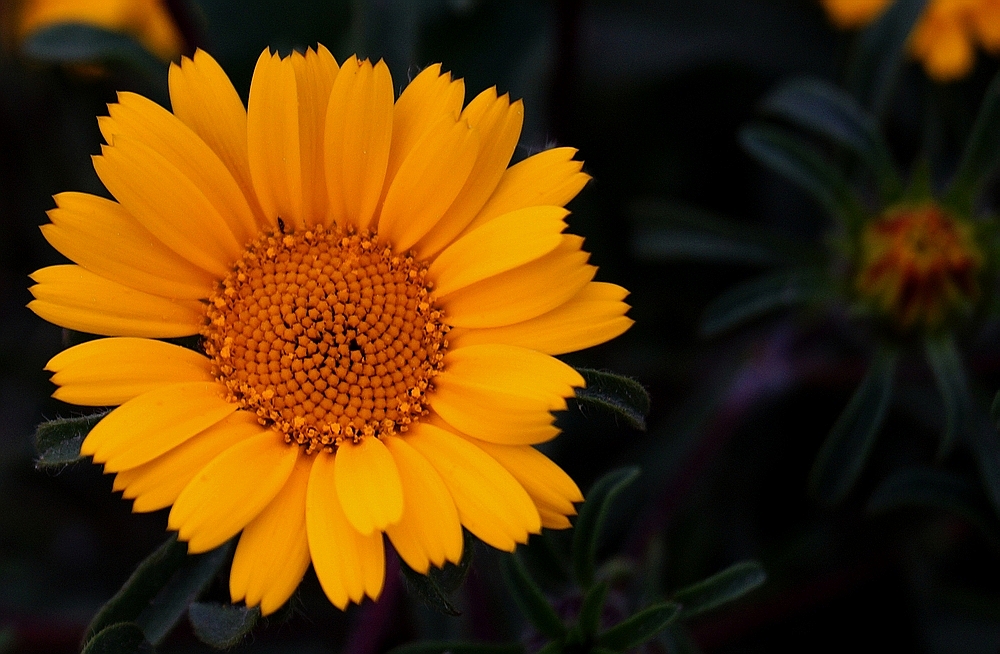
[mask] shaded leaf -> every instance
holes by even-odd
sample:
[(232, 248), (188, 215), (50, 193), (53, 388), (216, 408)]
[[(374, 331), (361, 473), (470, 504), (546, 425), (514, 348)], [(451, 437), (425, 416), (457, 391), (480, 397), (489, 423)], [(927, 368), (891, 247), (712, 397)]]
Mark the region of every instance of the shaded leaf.
[(1000, 438), (994, 425), (974, 401), (971, 406), (970, 430), (967, 436), (969, 446), (974, 456), (987, 497), (997, 515), (1000, 515)]
[(833, 218), (855, 225), (863, 217), (863, 212), (853, 192), (839, 170), (835, 167), (810, 144), (782, 129), (772, 126), (756, 125), (743, 128), (740, 132), (740, 142), (746, 150), (762, 164), (791, 181), (812, 196)]
[(106, 415), (107, 410), (88, 415), (70, 418), (59, 418), (39, 424), (34, 435), (35, 443), (39, 456), (36, 460), (36, 467), (40, 469), (49, 468), (59, 468), (83, 459), (80, 450), (83, 441), (96, 424)]
[(945, 195), (945, 201), (963, 212), (971, 212), (975, 196), (984, 182), (1000, 163), (1000, 74), (997, 74), (987, 89), (955, 174)]
[(143, 654), (154, 651), (152, 647), (146, 640), (141, 629), (136, 624), (129, 622), (122, 622), (107, 626), (90, 639), (82, 650), (82, 654)]
[(602, 529), (610, 505), (618, 494), (639, 476), (640, 470), (635, 467), (613, 469), (595, 482), (588, 493), (575, 524), (573, 536), (572, 555), (574, 575), (581, 588), (588, 589), (593, 582), (596, 556)]
[(655, 636), (670, 625), (681, 614), (681, 607), (675, 603), (664, 602), (649, 607), (630, 617), (598, 636), (594, 641), (597, 646), (621, 652), (638, 646)]
[(710, 577), (677, 591), (673, 599), (682, 605), (682, 617), (686, 619), (706, 612), (731, 601), (738, 599), (763, 584), (767, 578), (766, 572), (759, 562), (750, 560), (737, 563)]
[(218, 649), (228, 649), (238, 644), (255, 625), (261, 615), (260, 607), (235, 606), (225, 604), (193, 602), (188, 609), (188, 618), (196, 637), (202, 642)]
[(831, 430), (818, 455), (810, 475), (810, 488), (812, 493), (821, 500), (828, 503), (835, 503), (846, 495), (863, 468), (885, 416), (891, 398), (898, 355), (895, 350), (883, 346), (876, 352), (865, 377)]
[(391, 650), (387, 654), (444, 654), (448, 652), (452, 654), (521, 654), (525, 651), (523, 646), (516, 643), (506, 644), (484, 643), (473, 643), (457, 641), (425, 641), (399, 646)]
[(462, 614), (451, 601), (450, 595), (461, 586), (467, 575), (473, 559), (474, 541), (470, 533), (463, 530), (464, 541), (462, 558), (457, 565), (448, 563), (442, 568), (431, 567), (426, 575), (415, 571), (400, 559), (400, 570), (406, 588), (429, 606), (446, 615), (457, 616)]
[(925, 355), (934, 375), (937, 387), (941, 395), (945, 410), (945, 430), (939, 449), (939, 457), (945, 456), (951, 449), (957, 435), (971, 429), (970, 420), (972, 414), (970, 397), (965, 369), (953, 339), (950, 334), (942, 337), (930, 338), (925, 341)]
[(71, 23), (61, 23), (32, 32), (22, 43), (21, 49), (24, 54), (34, 59), (57, 64), (124, 63), (145, 71), (163, 74), (166, 70), (166, 64), (158, 59), (137, 41), (128, 35), (103, 29), (90, 25)]
[(608, 589), (607, 583), (601, 582), (591, 587), (584, 596), (579, 614), (578, 623), (580, 630), (587, 639), (592, 638), (597, 632), (600, 627), (600, 621)]
[(815, 78), (801, 78), (784, 84), (766, 98), (761, 107), (763, 111), (773, 114), (824, 137), (855, 154), (875, 174), (884, 197), (896, 198), (901, 190), (901, 181), (887, 146), (875, 119), (861, 107), (853, 97), (828, 82)]
[(826, 277), (815, 269), (789, 269), (771, 273), (745, 281), (729, 289), (709, 304), (702, 318), (700, 332), (707, 337), (714, 336), (750, 320), (761, 317), (773, 311), (807, 303), (826, 295), (828, 290)]
[(504, 557), (503, 568), (509, 587), (517, 605), (540, 634), (552, 639), (560, 639), (564, 637), (567, 631), (566, 626), (552, 607), (542, 591), (530, 576), (517, 555), (513, 554)]
[(892, 91), (905, 57), (907, 41), (914, 25), (922, 13), (927, 0), (895, 0), (879, 18), (859, 35), (847, 76), (847, 87), (860, 102), (877, 116), (883, 115), (891, 97)]
[(586, 381), (586, 387), (577, 389), (575, 401), (578, 406), (590, 408), (609, 413), (624, 420), (635, 429), (645, 431), (646, 427), (645, 419), (650, 410), (650, 398), (644, 387), (636, 381), (628, 377), (605, 371), (601, 371), (585, 368), (576, 369)]
[(990, 416), (995, 426), (1000, 427), (1000, 391), (998, 391), (993, 400), (991, 404), (990, 412)]

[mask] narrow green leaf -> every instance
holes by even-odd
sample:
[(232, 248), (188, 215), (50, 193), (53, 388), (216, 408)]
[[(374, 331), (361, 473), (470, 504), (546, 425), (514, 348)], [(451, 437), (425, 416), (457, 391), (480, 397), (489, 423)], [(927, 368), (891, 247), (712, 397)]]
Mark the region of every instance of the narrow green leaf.
[(588, 493), (575, 524), (572, 546), (572, 555), (574, 575), (580, 587), (586, 589), (590, 587), (593, 582), (596, 556), (602, 529), (611, 504), (618, 494), (639, 476), (640, 470), (635, 467), (613, 469), (595, 482)]
[(860, 102), (878, 117), (884, 115), (901, 67), (905, 59), (907, 42), (913, 27), (922, 13), (927, 0), (896, 0), (877, 20), (859, 35), (856, 48), (849, 66), (847, 87)]
[(516, 554), (504, 557), (503, 568), (508, 586), (517, 604), (527, 618), (542, 635), (552, 639), (561, 639), (566, 635), (567, 629), (565, 624), (552, 607), (542, 591), (533, 580)]
[(600, 621), (608, 590), (608, 583), (601, 582), (591, 587), (585, 595), (582, 602), (578, 620), (579, 627), (586, 639), (592, 638), (600, 628)]
[(34, 436), (36, 446), (39, 456), (35, 463), (38, 469), (59, 468), (82, 460), (80, 449), (82, 442), (92, 429), (108, 412), (104, 411), (72, 418), (59, 418), (39, 424)]
[(885, 198), (895, 199), (901, 191), (902, 184), (887, 145), (874, 118), (861, 107), (853, 97), (826, 81), (815, 78), (801, 78), (784, 84), (765, 98), (761, 109), (826, 138), (853, 153), (874, 173)]
[(925, 341), (925, 355), (934, 375), (937, 386), (942, 398), (945, 410), (945, 431), (940, 444), (938, 456), (943, 457), (949, 453), (957, 436), (971, 429), (970, 419), (972, 414), (970, 397), (965, 369), (960, 355), (950, 334), (929, 338)]
[(861, 384), (831, 430), (816, 459), (810, 477), (810, 488), (812, 493), (826, 503), (836, 503), (846, 495), (859, 475), (869, 455), (890, 403), (898, 354), (895, 350), (884, 347), (877, 351)]
[(968, 443), (976, 461), (987, 497), (997, 515), (1000, 515), (1000, 437), (995, 426), (979, 407), (977, 403), (972, 403), (971, 408), (972, 415), (970, 420), (972, 427), (968, 434)]
[(657, 635), (661, 631), (669, 626), (681, 614), (681, 607), (675, 603), (664, 602), (649, 607), (630, 617), (601, 634), (594, 640), (597, 646), (620, 652), (636, 647)]
[(985, 94), (979, 111), (956, 172), (945, 194), (945, 201), (964, 212), (972, 211), (975, 197), (984, 182), (996, 168), (1000, 160), (1000, 72), (991, 82)]
[(835, 167), (810, 144), (781, 128), (763, 125), (753, 125), (740, 130), (740, 140), (744, 148), (761, 163), (794, 183), (814, 198), (835, 220), (850, 224), (857, 224), (862, 218), (864, 213), (855, 195), (839, 170)]
[(785, 269), (745, 281), (729, 289), (709, 304), (703, 315), (700, 330), (703, 336), (712, 337), (753, 319), (762, 317), (774, 311), (808, 303), (828, 294), (827, 278), (817, 269)]
[(450, 595), (460, 587), (466, 578), (473, 559), (474, 541), (469, 531), (463, 531), (464, 544), (462, 557), (458, 565), (448, 563), (441, 569), (432, 567), (426, 575), (413, 570), (404, 561), (400, 560), (400, 570), (406, 588), (429, 606), (446, 615), (457, 616), (462, 614), (451, 601)]
[(133, 38), (123, 33), (110, 31), (89, 25), (63, 22), (31, 33), (22, 43), (21, 50), (28, 57), (41, 61), (57, 64), (122, 63), (144, 71), (162, 74), (166, 69), (165, 64)]
[(736, 600), (763, 584), (767, 578), (766, 573), (759, 562), (750, 560), (737, 563), (714, 575), (694, 584), (677, 591), (674, 595), (674, 600), (682, 605), (682, 618), (687, 619), (711, 610), (726, 603)]
[(142, 631), (136, 624), (129, 622), (121, 622), (107, 626), (90, 639), (82, 650), (82, 654), (146, 654), (153, 651), (152, 646), (145, 639)]
[(188, 618), (196, 637), (202, 642), (218, 649), (228, 649), (238, 644), (253, 628), (261, 615), (260, 607), (235, 606), (225, 604), (193, 602), (188, 609)]
[(525, 651), (523, 646), (517, 643), (505, 644), (483, 643), (473, 643), (457, 641), (425, 641), (398, 646), (387, 653), (390, 654), (521, 654)]
[(601, 371), (585, 368), (577, 369), (586, 382), (586, 387), (577, 389), (575, 401), (580, 408), (595, 409), (625, 420), (629, 425), (638, 430), (645, 431), (646, 427), (645, 419), (650, 410), (650, 397), (643, 386), (631, 378), (605, 371)]

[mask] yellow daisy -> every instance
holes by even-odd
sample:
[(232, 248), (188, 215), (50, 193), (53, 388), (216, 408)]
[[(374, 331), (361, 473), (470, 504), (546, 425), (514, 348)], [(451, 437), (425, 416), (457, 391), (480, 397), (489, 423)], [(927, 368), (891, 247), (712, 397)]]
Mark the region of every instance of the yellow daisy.
[[(99, 123), (107, 143), (93, 165), (116, 202), (77, 192), (58, 194), (44, 237), (77, 265), (52, 266), (35, 272), (31, 310), (62, 327), (107, 336), (66, 350), (49, 361), (58, 398), (77, 405), (119, 405), (86, 438), (81, 451), (103, 465), (138, 512), (170, 507), (169, 524), (193, 553), (213, 549), (242, 531), (231, 570), (231, 596), (270, 613), (285, 603), (311, 562), (328, 597), (337, 607), (379, 596), (384, 576), (383, 532), (406, 563), (419, 572), (461, 558), (463, 526), (487, 544), (509, 551), (543, 527), (566, 528), (581, 494), (568, 475), (532, 446), (557, 436), (552, 416), (584, 382), (578, 372), (551, 356), (603, 343), (629, 328), (624, 288), (596, 281), (580, 237), (564, 234), (565, 205), (588, 181), (570, 147), (546, 150), (508, 168), (522, 125), (522, 105), (487, 89), (463, 108), (464, 84), (432, 65), (415, 78), (396, 100), (387, 66), (350, 58), (340, 66), (324, 47), (282, 58), (265, 50), (256, 65), (246, 110), (221, 67), (204, 51), (170, 68), (171, 113), (139, 95), (122, 93)], [(156, 339), (200, 335), (204, 354)]]

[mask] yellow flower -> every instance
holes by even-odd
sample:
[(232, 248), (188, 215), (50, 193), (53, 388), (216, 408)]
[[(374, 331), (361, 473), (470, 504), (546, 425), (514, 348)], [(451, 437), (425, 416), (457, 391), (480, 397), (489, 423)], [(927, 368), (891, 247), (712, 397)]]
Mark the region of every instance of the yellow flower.
[(140, 41), (146, 48), (164, 60), (173, 59), (182, 52), (183, 40), (163, 0), (21, 0), (17, 18), (17, 38), (25, 38), (33, 32), (61, 23), (81, 23), (128, 34)]
[(983, 255), (974, 240), (972, 226), (956, 219), (936, 204), (928, 203), (923, 205), (894, 207), (866, 225), (862, 235), (860, 264), (856, 278), (856, 287), (861, 297), (872, 303), (899, 327), (905, 329), (915, 326), (934, 328), (952, 313), (966, 311), (979, 294), (978, 276), (983, 264)]
[(846, 29), (858, 28), (867, 24), (876, 18), (893, 0), (820, 0), (831, 21), (839, 27)]
[[(58, 398), (79, 405), (119, 405), (85, 439), (82, 451), (116, 475), (114, 486), (142, 512), (172, 506), (168, 522), (193, 553), (213, 549), (242, 531), (232, 567), (231, 596), (270, 613), (286, 602), (311, 562), (329, 599), (339, 607), (381, 594), (384, 572), (383, 532), (409, 566), (421, 572), (461, 557), (463, 526), (486, 543), (508, 551), (544, 527), (565, 528), (581, 495), (571, 478), (532, 446), (557, 436), (552, 416), (584, 382), (578, 372), (551, 356), (599, 344), (629, 329), (624, 288), (596, 281), (580, 237), (564, 234), (565, 205), (588, 181), (570, 147), (547, 150), (507, 168), (522, 127), (522, 105), (487, 89), (463, 108), (464, 85), (433, 65), (417, 76), (395, 101), (388, 67), (351, 58), (340, 67), (324, 47), (283, 58), (264, 51), (254, 72), (247, 111), (220, 66), (204, 51), (170, 68), (171, 112), (136, 94), (122, 93), (99, 124), (107, 143), (93, 165), (116, 202), (81, 193), (60, 193), (43, 232), (51, 244), (76, 263), (37, 270), (31, 309), (62, 327), (109, 336), (68, 349), (49, 361)], [(200, 334), (204, 355), (157, 339)]]

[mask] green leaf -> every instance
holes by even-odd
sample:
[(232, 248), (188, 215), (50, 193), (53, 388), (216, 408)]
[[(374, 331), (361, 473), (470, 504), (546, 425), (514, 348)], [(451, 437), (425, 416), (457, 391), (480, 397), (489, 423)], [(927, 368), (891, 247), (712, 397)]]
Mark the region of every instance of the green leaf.
[(1000, 515), (1000, 439), (995, 426), (979, 408), (978, 403), (972, 403), (971, 408), (972, 414), (970, 420), (972, 427), (968, 435), (968, 442), (977, 464), (987, 497), (997, 515)]
[(129, 622), (121, 622), (107, 626), (90, 639), (82, 650), (82, 654), (145, 654), (153, 651), (152, 646), (147, 642), (141, 629), (136, 624)]
[(925, 355), (934, 375), (937, 386), (942, 398), (945, 410), (945, 431), (940, 444), (938, 456), (943, 457), (949, 452), (957, 436), (966, 432), (972, 428), (970, 421), (972, 410), (966, 374), (960, 355), (950, 334), (929, 338), (925, 341)]
[(703, 336), (712, 337), (746, 322), (774, 311), (808, 303), (825, 296), (828, 290), (826, 277), (818, 270), (802, 268), (781, 270), (748, 280), (729, 289), (709, 304), (703, 315), (700, 330)]
[(24, 54), (34, 59), (50, 63), (61, 64), (123, 63), (151, 73), (163, 74), (166, 70), (166, 64), (158, 59), (137, 41), (128, 35), (103, 29), (90, 25), (71, 23), (62, 23), (33, 32), (22, 43), (21, 49)]
[(400, 570), (406, 588), (429, 606), (446, 615), (457, 616), (462, 614), (451, 601), (450, 595), (460, 587), (466, 578), (473, 559), (474, 541), (469, 531), (463, 531), (464, 544), (462, 557), (458, 565), (447, 563), (442, 569), (431, 567), (427, 574), (422, 574), (412, 569), (400, 558)]
[(42, 423), (37, 427), (34, 437), (39, 456), (35, 463), (38, 469), (59, 468), (83, 460), (80, 450), (82, 442), (93, 428), (108, 412), (103, 411), (84, 416), (69, 418), (59, 418)]
[(592, 638), (597, 632), (600, 626), (600, 621), (608, 590), (608, 583), (601, 582), (591, 587), (585, 595), (582, 602), (578, 620), (578, 624), (581, 631), (587, 639)]
[(508, 586), (518, 606), (539, 633), (551, 639), (561, 639), (566, 635), (567, 629), (565, 624), (552, 607), (542, 591), (533, 580), (516, 554), (504, 557), (503, 568)]
[(860, 34), (848, 69), (847, 86), (860, 103), (877, 116), (882, 116), (885, 112), (901, 67), (905, 59), (907, 42), (913, 27), (922, 13), (927, 0), (896, 0), (877, 20)]
[(983, 184), (1000, 162), (1000, 74), (996, 74), (985, 94), (978, 114), (954, 176), (945, 195), (945, 202), (954, 206), (964, 213), (971, 212), (976, 195)]
[(826, 138), (856, 155), (876, 175), (883, 197), (893, 199), (901, 192), (902, 184), (888, 148), (875, 119), (862, 108), (853, 97), (826, 81), (814, 78), (801, 78), (784, 84), (766, 98), (761, 109)]
[(515, 643), (507, 644), (481, 643), (472, 643), (457, 641), (425, 641), (411, 644), (402, 645), (390, 650), (388, 654), (443, 654), (447, 653), (456, 654), (521, 654), (525, 651), (523, 646)]
[(188, 609), (188, 618), (196, 637), (202, 642), (218, 649), (228, 649), (238, 644), (253, 628), (261, 615), (260, 607), (235, 606), (225, 604), (193, 602)]
[(601, 371), (585, 368), (577, 369), (586, 382), (586, 387), (576, 389), (575, 403), (582, 409), (589, 408), (610, 414), (623, 419), (632, 427), (642, 431), (646, 429), (645, 419), (650, 410), (650, 397), (643, 386), (631, 378), (605, 371)]
[(596, 556), (603, 524), (608, 514), (610, 506), (615, 497), (639, 476), (640, 471), (636, 466), (611, 470), (594, 483), (587, 495), (575, 524), (572, 546), (572, 555), (574, 576), (581, 588), (588, 589), (593, 582)]
[(762, 125), (753, 125), (740, 130), (740, 141), (745, 149), (761, 163), (794, 183), (810, 195), (835, 219), (849, 225), (859, 223), (865, 214), (840, 171), (835, 167), (810, 144), (780, 128)]
[(767, 578), (766, 573), (759, 562), (750, 560), (737, 563), (714, 575), (694, 584), (677, 591), (674, 595), (674, 600), (682, 605), (682, 618), (687, 619), (711, 610), (726, 603), (736, 600), (763, 584)]
[(810, 488), (812, 493), (826, 503), (836, 503), (846, 495), (859, 475), (867, 459), (883, 421), (891, 399), (898, 353), (891, 348), (883, 347), (877, 351), (861, 384), (831, 430), (816, 459), (810, 477)]
[(675, 603), (664, 602), (649, 607), (634, 615), (601, 634), (594, 640), (597, 646), (620, 652), (636, 647), (657, 635), (661, 631), (669, 626), (681, 614), (681, 607)]

